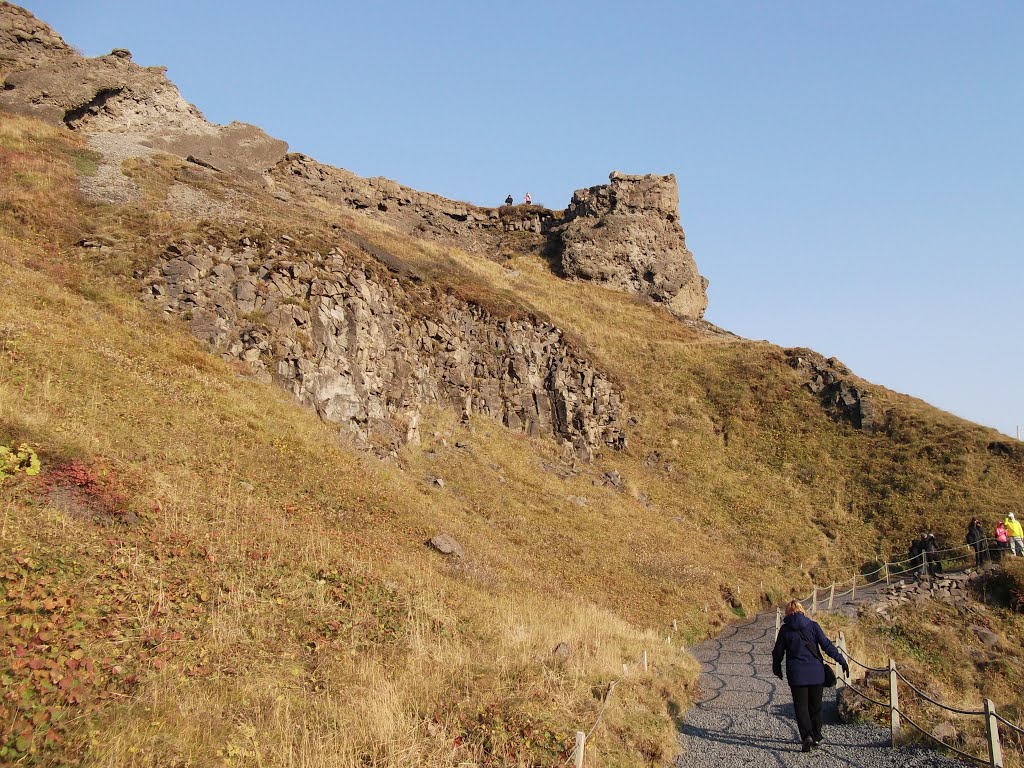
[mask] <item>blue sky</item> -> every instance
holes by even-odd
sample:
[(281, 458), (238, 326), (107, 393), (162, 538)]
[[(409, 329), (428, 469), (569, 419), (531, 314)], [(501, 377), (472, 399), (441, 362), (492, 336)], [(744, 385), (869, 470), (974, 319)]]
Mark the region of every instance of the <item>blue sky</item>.
[(1021, 224), (1024, 219), (1024, 2), (994, 2), (618, 2), (338, 2), (39, 0), (24, 4), (89, 56), (126, 46), (142, 65), (164, 65), (185, 96), (215, 122), (250, 121), (322, 161), (482, 205), (498, 204), (509, 192), (560, 209), (576, 188), (603, 183), (610, 171), (676, 173), (681, 191), (681, 219), (699, 267), (711, 281), (708, 319), (742, 335), (834, 354), (864, 377), (1013, 435), (1024, 420), (1020, 303), (1024, 296)]

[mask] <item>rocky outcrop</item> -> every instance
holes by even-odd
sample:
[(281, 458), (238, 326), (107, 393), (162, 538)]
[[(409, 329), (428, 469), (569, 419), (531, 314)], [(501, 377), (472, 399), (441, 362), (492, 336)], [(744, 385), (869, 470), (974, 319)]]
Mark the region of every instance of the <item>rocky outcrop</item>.
[(803, 388), (817, 397), (826, 411), (833, 419), (847, 423), (866, 432), (873, 432), (880, 427), (880, 420), (870, 393), (852, 379), (853, 373), (834, 357), (826, 359), (818, 353), (806, 348), (785, 349), (785, 354), (791, 367), (800, 373), (804, 379)]
[(556, 212), (537, 206), (480, 207), (417, 191), (384, 178), (362, 178), (346, 170), (325, 166), (302, 154), (290, 154), (274, 169), (274, 178), (295, 194), (298, 185), (343, 207), (354, 209), (418, 237), (456, 243), (461, 247), (499, 260), (507, 252), (537, 251), (552, 255), (566, 277), (595, 281), (654, 300), (681, 317), (701, 319), (707, 306), (706, 281), (698, 272), (678, 219), (678, 192), (674, 176), (629, 176), (612, 172), (609, 184), (577, 191), (566, 212)]
[(871, 606), (863, 606), (859, 609), (862, 613), (870, 611), (887, 620), (891, 620), (891, 613), (900, 606), (912, 604), (917, 605), (932, 599), (952, 603), (962, 608), (970, 605), (972, 585), (987, 573), (988, 569), (969, 568), (963, 571), (932, 577), (922, 577), (917, 579), (897, 581), (888, 587)]
[[(286, 156), (273, 171), (273, 179), (292, 194), (307, 190), (337, 205), (357, 211), (386, 223), (408, 234), (436, 241), (457, 243), (460, 247), (496, 259), (502, 258), (504, 247), (513, 245), (508, 233), (514, 233), (516, 250), (540, 249), (547, 245), (549, 234), (560, 216), (540, 206), (507, 206), (500, 208), (481, 207), (415, 190), (383, 177), (363, 178), (347, 170), (322, 164), (305, 155), (294, 153)], [(525, 241), (519, 235), (528, 235)]]
[(324, 254), (299, 248), (286, 237), (272, 242), (258, 236), (245, 236), (233, 243), (215, 239), (199, 244), (180, 243), (168, 246), (147, 280), (144, 298), (188, 322), (191, 331), (224, 358), (241, 360), (287, 390), (328, 420), (344, 424), (366, 439), (388, 445), (417, 441), (421, 408), (430, 405), (448, 406), (464, 415), (484, 414), (528, 435), (556, 437), (578, 456), (588, 460), (596, 448), (625, 446), (621, 399), (611, 380), (569, 345), (560, 329), (539, 319), (496, 318), (483, 308), (399, 279), (380, 266), (359, 259), (337, 247)]
[(287, 152), (287, 143), (270, 137), (258, 128), (236, 122), (224, 127), (209, 123), (197, 108), (184, 100), (175, 85), (166, 78), (164, 67), (141, 67), (133, 62), (130, 51), (119, 48), (104, 56), (89, 59), (78, 55), (52, 30), (23, 9), (4, 2), (0, 6), (0, 62), (6, 75), (0, 95), (0, 110), (26, 114), (79, 131), (129, 133), (142, 137), (142, 144), (184, 156), (192, 155), (217, 168), (255, 178), (276, 164)]
[(6, 2), (0, 1), (0, 76), (15, 68), (37, 65), (50, 60), (73, 55), (73, 51), (59, 35), (24, 9)]
[(595, 281), (649, 298), (664, 305), (677, 316), (701, 318), (707, 306), (707, 280), (699, 274), (692, 254), (686, 247), (684, 232), (679, 223), (679, 199), (675, 176), (642, 175), (634, 176), (614, 172), (609, 175), (610, 183), (576, 191), (565, 215), (565, 222), (560, 229), (562, 270), (569, 277)]
[[(287, 154), (287, 144), (241, 122), (225, 126), (211, 125), (166, 77), (164, 67), (139, 67), (127, 50), (117, 49), (104, 56), (86, 59), (76, 53), (55, 33), (24, 10), (3, 2), (0, 11), (0, 72), (6, 75), (0, 95), (0, 109), (27, 114), (96, 136), (119, 134), (118, 148), (135, 147), (139, 156), (153, 149), (175, 154), (209, 168), (266, 183), (281, 201), (312, 194), (385, 222), (406, 234), (451, 244), (496, 260), (523, 253), (545, 254), (569, 278), (590, 280), (651, 299), (682, 318), (700, 319), (707, 305), (706, 281), (698, 272), (679, 223), (678, 192), (674, 176), (630, 176), (612, 172), (609, 184), (576, 191), (567, 211), (559, 212), (532, 205), (481, 207), (414, 190), (384, 178), (362, 178), (346, 170), (329, 167), (301, 154)], [(114, 201), (132, 199), (134, 189), (118, 190), (110, 183), (101, 198)], [(120, 182), (120, 166), (107, 173)], [(108, 145), (96, 138), (94, 146), (101, 149)]]

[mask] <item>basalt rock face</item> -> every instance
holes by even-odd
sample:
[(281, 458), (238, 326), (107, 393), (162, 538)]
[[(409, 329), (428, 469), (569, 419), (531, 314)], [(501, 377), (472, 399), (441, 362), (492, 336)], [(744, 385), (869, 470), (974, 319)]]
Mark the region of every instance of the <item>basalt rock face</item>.
[(164, 67), (142, 67), (134, 63), (130, 52), (119, 48), (104, 56), (89, 59), (78, 55), (51, 29), (24, 10), (8, 3), (0, 3), (0, 72), (6, 74), (0, 96), (0, 110), (25, 114), (87, 133), (131, 133), (153, 148), (185, 156), (192, 155), (219, 169), (255, 178), (276, 164), (287, 152), (287, 143), (272, 138), (254, 126), (236, 123), (224, 127), (209, 123), (197, 108), (187, 102), (165, 75)]
[(502, 319), (450, 295), (406, 283), (375, 264), (360, 261), (336, 247), (324, 254), (300, 249), (287, 239), (264, 243), (257, 237), (244, 237), (235, 243), (215, 239), (201, 244), (180, 243), (169, 246), (147, 279), (144, 297), (168, 313), (186, 319), (192, 332), (224, 358), (243, 361), (317, 411), (322, 418), (346, 425), (362, 437), (384, 446), (417, 441), (421, 408), (431, 405), (448, 406), (463, 414), (483, 414), (531, 435), (555, 437), (564, 443), (566, 451), (588, 460), (596, 449), (625, 446), (621, 398), (612, 382), (569, 345), (558, 327), (533, 319)]
[(612, 172), (609, 184), (576, 191), (565, 215), (565, 223), (560, 227), (562, 271), (569, 277), (600, 282), (621, 290), (644, 296), (664, 305), (677, 316), (701, 319), (707, 306), (707, 280), (699, 274), (692, 254), (686, 247), (684, 232), (679, 223), (678, 189), (674, 175), (628, 175)]
[(866, 432), (875, 432), (881, 425), (876, 409), (869, 392), (852, 380), (852, 372), (835, 358), (826, 358), (810, 349), (798, 348), (785, 350), (790, 366), (802, 374), (805, 379), (803, 387), (817, 398), (833, 419), (844, 422)]

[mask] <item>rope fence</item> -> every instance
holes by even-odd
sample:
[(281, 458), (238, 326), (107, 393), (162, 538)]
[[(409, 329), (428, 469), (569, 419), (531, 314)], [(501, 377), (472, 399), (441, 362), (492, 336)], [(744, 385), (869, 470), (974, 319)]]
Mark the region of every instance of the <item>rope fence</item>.
[[(889, 704), (872, 697), (852, 684), (852, 679), (842, 674), (836, 663), (837, 680), (840, 687), (847, 688), (869, 702), (890, 711), (891, 740), (895, 747), (899, 734), (901, 717), (928, 738), (945, 748), (971, 761), (994, 768), (1004, 768), (999, 736), (999, 723), (1024, 737), (1024, 730), (996, 713), (995, 704), (985, 698), (983, 710), (963, 710), (947, 706), (930, 697), (899, 673), (894, 660), (890, 659), (888, 667), (872, 667), (854, 658), (847, 652), (845, 635), (841, 632), (837, 643), (845, 658), (868, 673), (889, 674)], [(985, 718), (989, 755), (987, 759), (968, 754), (940, 740), (914, 722), (898, 707), (898, 680), (902, 682), (920, 697), (934, 705), (959, 715)], [(888, 585), (893, 578), (921, 573), (934, 562), (976, 557), (977, 551), (970, 543), (938, 550), (902, 560), (883, 562), (876, 570), (866, 573), (857, 573), (850, 579), (841, 583), (833, 582), (827, 589), (813, 584), (811, 594), (804, 598), (797, 598), (802, 602), (811, 601), (811, 613), (817, 614), (820, 602), (828, 611), (832, 610), (835, 600), (849, 596), (851, 602), (856, 599), (857, 590), (884, 583)], [(586, 746), (602, 721), (616, 686), (624, 680), (630, 671), (628, 665), (623, 663), (623, 676), (610, 682), (594, 724), (588, 731), (576, 731), (574, 744), (562, 767), (584, 768)], [(640, 666), (643, 672), (648, 672), (648, 655), (645, 649), (641, 656)], [(776, 609), (776, 637), (781, 627), (781, 608)], [(988, 539), (984, 539), (982, 551), (991, 552)], [(934, 558), (950, 553), (960, 553), (947, 557)], [(673, 630), (677, 630), (677, 624), (673, 621)], [(838, 585), (843, 591), (835, 592)]]
[[(876, 570), (865, 573), (857, 573), (850, 579), (839, 582), (833, 582), (828, 587), (813, 585), (811, 593), (806, 596), (796, 598), (802, 602), (811, 602), (811, 614), (816, 614), (819, 608), (819, 603), (825, 604), (825, 610), (831, 610), (835, 599), (850, 596), (851, 601), (856, 598), (856, 589), (877, 585), (883, 582), (889, 584), (893, 578), (900, 578), (909, 574), (929, 572), (935, 562), (941, 566), (940, 570), (944, 570), (944, 562), (968, 559), (976, 559), (979, 551), (990, 553), (994, 550), (990, 545), (993, 540), (985, 538), (980, 542), (981, 548), (977, 551), (971, 543), (940, 549), (901, 560), (883, 562)], [(837, 587), (843, 591), (837, 592)]]
[[(854, 685), (851, 677), (842, 671), (840, 665), (836, 663), (837, 686), (842, 689), (847, 689), (873, 704), (889, 711), (890, 719), (891, 745), (896, 746), (899, 740), (903, 721), (907, 723), (934, 743), (972, 762), (992, 768), (1005, 768), (999, 730), (999, 723), (1018, 734), (1024, 735), (1024, 730), (998, 714), (994, 703), (989, 698), (984, 700), (982, 709), (965, 709), (947, 705), (928, 695), (899, 671), (894, 660), (889, 658), (887, 668), (873, 667), (853, 657), (848, 651), (845, 633), (840, 632), (836, 644), (846, 660), (865, 670), (865, 675), (870, 672), (879, 673), (888, 672), (889, 703), (875, 699)], [(963, 717), (980, 717), (984, 719), (987, 750), (987, 755), (983, 757), (970, 754), (942, 740), (916, 722), (899, 703), (899, 682), (920, 698), (941, 709)]]
[[(594, 723), (589, 731), (577, 731), (575, 735), (575, 742), (567, 758), (562, 766), (572, 766), (576, 768), (583, 768), (586, 748), (588, 743), (600, 724), (609, 705), (613, 691), (630, 673), (629, 664), (623, 663), (623, 676), (610, 682), (600, 709)], [(641, 654), (639, 665), (641, 671), (645, 673), (649, 671), (648, 652), (644, 649)]]
[[(887, 667), (873, 667), (853, 657), (847, 650), (845, 634), (841, 631), (836, 643), (845, 659), (864, 670), (865, 677), (869, 674), (888, 674), (889, 702), (880, 701), (854, 685), (851, 677), (842, 672), (840, 665), (836, 663), (837, 684), (842, 688), (847, 688), (866, 701), (889, 711), (890, 719), (891, 742), (894, 747), (898, 742), (903, 721), (940, 746), (972, 762), (992, 768), (1005, 768), (1000, 739), (1000, 724), (1019, 739), (1024, 736), (1024, 729), (998, 714), (994, 703), (986, 698), (981, 709), (965, 709), (949, 706), (930, 696), (909, 680), (897, 668), (895, 660), (889, 658)], [(826, 611), (832, 610), (835, 599), (850, 596), (851, 601), (855, 599), (857, 589), (890, 582), (909, 574), (918, 575), (930, 574), (935, 562), (940, 565), (939, 572), (944, 572), (944, 562), (970, 559), (976, 563), (981, 552), (991, 558), (993, 550), (1002, 549), (994, 540), (985, 538), (976, 545), (966, 544), (926, 552), (912, 558), (884, 562), (874, 571), (855, 574), (852, 578), (842, 582), (833, 582), (827, 587), (812, 586), (812, 592), (806, 597), (798, 599), (802, 602), (811, 602), (811, 614), (817, 614), (821, 605)], [(988, 755), (982, 757), (972, 755), (940, 739), (913, 720), (899, 704), (899, 686), (900, 682), (921, 699), (941, 709), (962, 717), (980, 717), (984, 719)], [(776, 609), (776, 636), (781, 628), (782, 613), (781, 608)], [(844, 590), (836, 593), (837, 586)]]

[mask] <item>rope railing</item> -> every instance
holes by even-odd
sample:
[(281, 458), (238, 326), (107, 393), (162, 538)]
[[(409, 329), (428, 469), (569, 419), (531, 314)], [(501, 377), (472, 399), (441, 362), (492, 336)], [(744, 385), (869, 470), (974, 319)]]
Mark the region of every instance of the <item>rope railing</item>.
[[(623, 676), (609, 682), (601, 707), (595, 720), (589, 731), (577, 731), (575, 735), (575, 741), (566, 760), (560, 765), (564, 767), (572, 765), (576, 768), (584, 768), (584, 758), (587, 745), (600, 724), (610, 703), (613, 691), (628, 676), (630, 668), (628, 664), (623, 663)], [(649, 671), (648, 656), (647, 651), (643, 649), (638, 667), (644, 672)]]
[(993, 713), (994, 718), (1009, 728), (1024, 737), (1024, 729), (1013, 723), (1009, 721), (1005, 718), (1000, 715)]
[[(935, 550), (931, 552), (920, 554), (912, 558), (884, 562), (876, 569), (867, 573), (855, 573), (851, 579), (833, 583), (827, 587), (812, 584), (812, 592), (805, 597), (796, 597), (802, 602), (811, 601), (811, 613), (818, 611), (818, 601), (827, 602), (829, 609), (836, 598), (841, 598), (851, 595), (855, 597), (858, 586), (872, 586), (884, 581), (888, 584), (892, 579), (918, 573), (931, 566), (935, 562), (975, 558), (978, 550), (971, 544), (962, 544)], [(980, 542), (985, 552), (991, 551), (990, 545), (994, 540), (986, 538)], [(848, 589), (842, 589), (847, 584), (851, 584)], [(823, 598), (825, 594), (829, 595), (827, 601)], [(842, 591), (837, 592), (837, 585)]]
[(971, 710), (967, 710), (961, 709), (944, 704), (934, 699), (917, 687), (900, 672), (897, 670), (896, 675), (902, 681), (921, 698), (943, 709), (960, 715), (969, 716), (985, 716), (985, 709)]
[[(887, 668), (872, 667), (857, 659), (848, 652), (845, 634), (840, 632), (836, 643), (844, 658), (869, 672), (888, 672), (889, 696), (888, 704), (871, 697), (854, 685), (849, 675), (837, 668), (837, 682), (843, 689), (847, 688), (862, 698), (878, 706), (888, 709), (890, 714), (891, 743), (894, 747), (898, 743), (902, 720), (933, 742), (973, 762), (993, 768), (1004, 768), (999, 732), (999, 723), (1003, 724), (1018, 734), (1024, 735), (1024, 730), (997, 714), (994, 703), (989, 699), (984, 700), (982, 709), (964, 709), (950, 706), (939, 701), (924, 692), (897, 669), (895, 660), (889, 659)], [(899, 680), (922, 699), (943, 710), (965, 717), (982, 717), (985, 723), (988, 756), (984, 757), (972, 755), (938, 738), (911, 718), (899, 703)]]
[(972, 755), (949, 744), (936, 737), (919, 725), (904, 712), (901, 711), (902, 718), (930, 740), (944, 748), (949, 750), (971, 761), (979, 764), (988, 766), (992, 764), (988, 758), (982, 758)]
[(576, 766), (582, 767), (586, 744), (598, 727), (602, 720), (611, 698), (612, 693), (620, 681), (621, 683), (621, 678), (610, 682), (606, 691), (602, 705), (597, 717), (591, 729), (587, 732), (577, 731), (576, 738), (574, 746), (569, 755), (562, 766), (568, 766), (572, 764)]
[(847, 688), (860, 696), (866, 700), (879, 706), (885, 708), (889, 705), (871, 697), (861, 691), (850, 683), (846, 683), (843, 689)]
[(883, 673), (888, 671), (888, 668), (874, 667), (870, 666), (856, 659), (844, 650), (843, 656), (848, 660), (852, 662), (866, 671), (871, 672)]

